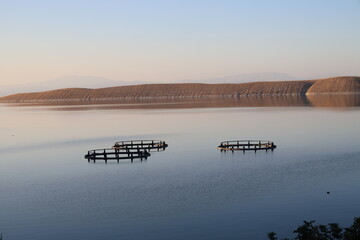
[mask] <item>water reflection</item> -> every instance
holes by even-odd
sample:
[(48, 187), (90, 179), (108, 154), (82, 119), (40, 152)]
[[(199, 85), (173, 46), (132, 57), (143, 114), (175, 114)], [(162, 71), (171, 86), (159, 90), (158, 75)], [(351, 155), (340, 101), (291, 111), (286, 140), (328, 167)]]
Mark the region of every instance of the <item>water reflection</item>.
[(34, 106), (32, 107), (40, 106), (45, 107), (46, 110), (67, 111), (103, 110), (130, 109), (160, 109), (193, 108), (214, 108), (237, 107), (316, 107), (337, 108), (356, 107), (360, 106), (360, 96), (357, 94), (340, 94), (338, 95), (319, 95), (297, 96), (244, 96), (237, 98), (194, 98), (172, 99), (147, 99), (133, 100), (111, 101), (86, 101), (41, 103), (37, 104), (31, 103), (27, 103), (5, 104), (8, 106)]
[[(211, 239), (221, 238), (226, 239), (264, 239), (267, 232), (281, 228), (288, 233), (303, 219), (316, 219), (322, 222), (338, 221), (344, 226), (359, 211), (360, 189), (357, 184), (360, 180), (360, 130), (358, 126), (360, 111), (332, 111), (303, 108), (214, 109), (210, 111), (199, 109), (189, 111), (181, 109), (160, 111), (139, 110), (135, 111), (102, 111), (101, 105), (98, 111), (69, 112), (53, 111), (33, 111), (29, 108), (1, 108), (0, 186), (1, 198), (0, 231), (12, 239), (63, 239)], [(101, 147), (111, 148), (120, 139), (165, 139), (171, 147), (160, 153), (154, 152), (150, 161), (120, 161), (120, 168), (115, 161), (88, 163), (82, 156), (90, 149)], [(216, 148), (223, 139), (256, 139), (265, 138), (274, 141), (279, 147), (273, 151), (244, 151), (222, 153)]]
[(240, 161), (241, 164), (255, 164), (260, 161), (270, 161), (274, 160), (274, 155), (275, 151), (273, 150), (266, 150), (262, 151), (221, 151), (219, 152), (220, 156), (219, 155), (219, 160), (224, 161)]
[(309, 101), (313, 107), (356, 107), (360, 106), (360, 95), (358, 94), (351, 94), (347, 95), (343, 94), (345, 95), (308, 95), (307, 97)]

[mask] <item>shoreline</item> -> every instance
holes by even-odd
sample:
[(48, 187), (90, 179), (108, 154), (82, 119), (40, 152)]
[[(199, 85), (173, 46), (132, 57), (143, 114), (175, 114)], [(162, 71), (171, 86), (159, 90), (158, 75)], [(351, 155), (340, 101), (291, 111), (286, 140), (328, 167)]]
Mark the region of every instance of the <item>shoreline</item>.
[(321, 94), (299, 95), (280, 95), (272, 96), (258, 95), (234, 97), (210, 97), (194, 98), (190, 97), (182, 98), (165, 98), (115, 99), (77, 100), (72, 99), (58, 100), (54, 99), (50, 101), (46, 100), (42, 100), (34, 101), (28, 100), (20, 102), (0, 102), (0, 105), (13, 107), (42, 106), (72, 108), (70, 107), (79, 108), (83, 107), (86, 108), (93, 106), (101, 108), (128, 109), (147, 109), (176, 108), (214, 108), (237, 107), (360, 107), (360, 93), (347, 93), (345, 94)]

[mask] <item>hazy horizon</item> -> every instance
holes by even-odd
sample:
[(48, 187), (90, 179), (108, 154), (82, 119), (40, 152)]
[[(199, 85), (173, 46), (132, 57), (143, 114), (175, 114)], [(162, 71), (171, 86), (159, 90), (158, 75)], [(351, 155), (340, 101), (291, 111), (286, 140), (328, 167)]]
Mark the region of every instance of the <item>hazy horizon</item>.
[(2, 30), (0, 68), (1, 85), (28, 84), (47, 81), (65, 76), (90, 76), (104, 78), (116, 81), (139, 82), (175, 82), (188, 80), (207, 79), (257, 73), (284, 73), (302, 79), (307, 79), (313, 76), (346, 75), (360, 75), (360, 50), (357, 45), (360, 40), (360, 2), (356, 0), (342, 1), (331, 0), (305, 1), (222, 1), (79, 1), (20, 1), (0, 1), (0, 26)]

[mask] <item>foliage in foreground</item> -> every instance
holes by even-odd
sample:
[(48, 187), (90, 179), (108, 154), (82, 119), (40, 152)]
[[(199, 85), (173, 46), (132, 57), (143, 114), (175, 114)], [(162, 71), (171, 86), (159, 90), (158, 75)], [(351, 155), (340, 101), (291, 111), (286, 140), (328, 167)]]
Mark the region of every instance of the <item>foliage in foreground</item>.
[[(292, 240), (360, 240), (360, 217), (356, 217), (353, 222), (351, 226), (347, 228), (343, 228), (339, 227), (339, 224), (335, 223), (330, 223), (327, 225), (316, 225), (314, 221), (306, 221), (295, 230), (292, 232), (297, 235)], [(267, 235), (269, 240), (277, 240), (276, 233), (271, 232)], [(284, 240), (291, 240), (286, 238), (281, 239)]]

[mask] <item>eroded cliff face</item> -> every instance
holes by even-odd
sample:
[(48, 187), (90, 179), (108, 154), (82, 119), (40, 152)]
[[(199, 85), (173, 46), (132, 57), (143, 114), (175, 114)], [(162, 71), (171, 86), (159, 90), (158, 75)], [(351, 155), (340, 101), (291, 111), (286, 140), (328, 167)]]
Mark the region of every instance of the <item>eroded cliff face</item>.
[(153, 84), (126, 86), (96, 89), (73, 88), (33, 93), (24, 93), (16, 94), (0, 98), (0, 102), (55, 102), (78, 101), (102, 101), (140, 99), (173, 99), (196, 98), (238, 97), (247, 96), (280, 96), (295, 95), (304, 96), (310, 94), (360, 93), (360, 77), (338, 77), (335, 78), (315, 80), (293, 81), (269, 82), (261, 82), (234, 84), (199, 84), (195, 83), (179, 84)]
[(318, 80), (310, 87), (306, 93), (307, 95), (320, 94), (339, 94), (360, 93), (360, 77), (334, 77), (336, 78), (322, 79)]

